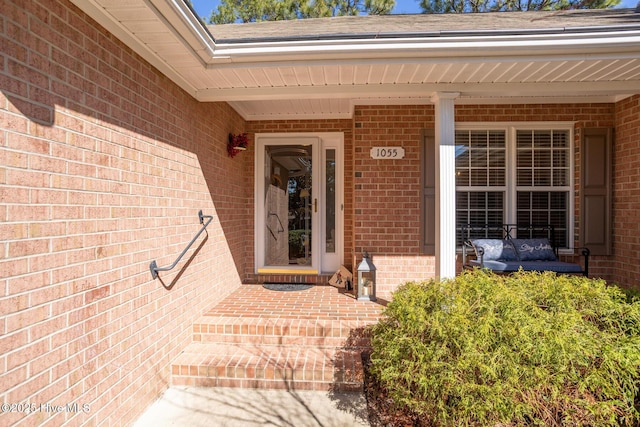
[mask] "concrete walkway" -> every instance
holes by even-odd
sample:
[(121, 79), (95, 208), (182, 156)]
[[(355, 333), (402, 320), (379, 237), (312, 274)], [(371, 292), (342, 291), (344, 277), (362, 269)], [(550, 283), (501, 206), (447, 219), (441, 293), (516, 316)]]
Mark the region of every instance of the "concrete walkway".
[(369, 425), (367, 419), (366, 402), (362, 393), (339, 393), (311, 391), (222, 388), (172, 387), (139, 418), (133, 427), (162, 427), (166, 426), (205, 427), (249, 427), (264, 426), (287, 427), (364, 427)]

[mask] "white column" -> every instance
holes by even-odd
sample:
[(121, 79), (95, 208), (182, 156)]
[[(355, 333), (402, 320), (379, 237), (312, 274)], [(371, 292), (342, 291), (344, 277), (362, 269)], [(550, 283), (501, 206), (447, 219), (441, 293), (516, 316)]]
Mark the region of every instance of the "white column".
[(432, 97), (435, 107), (435, 132), (436, 202), (436, 270), (436, 276), (442, 279), (455, 277), (456, 271), (456, 212), (455, 159), (455, 130), (454, 101), (460, 93), (436, 93)]

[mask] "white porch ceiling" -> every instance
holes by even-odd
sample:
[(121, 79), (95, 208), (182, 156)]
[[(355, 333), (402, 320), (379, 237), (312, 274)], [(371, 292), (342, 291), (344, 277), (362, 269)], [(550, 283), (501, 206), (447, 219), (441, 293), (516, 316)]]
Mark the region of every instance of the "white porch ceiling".
[[(460, 92), (458, 103), (614, 102), (640, 92), (640, 13), (628, 14), (627, 21), (617, 21), (597, 30), (560, 31), (502, 33), (454, 34), (447, 37), (411, 34), (400, 37), (330, 36), (277, 39), (285, 23), (244, 26), (245, 32), (238, 32), (242, 25), (222, 26), (205, 29), (182, 0), (73, 0), (77, 5), (201, 102), (226, 101), (245, 118), (251, 120), (301, 118), (350, 118), (356, 104), (428, 104), (435, 92)], [(239, 35), (248, 39), (235, 40)]]

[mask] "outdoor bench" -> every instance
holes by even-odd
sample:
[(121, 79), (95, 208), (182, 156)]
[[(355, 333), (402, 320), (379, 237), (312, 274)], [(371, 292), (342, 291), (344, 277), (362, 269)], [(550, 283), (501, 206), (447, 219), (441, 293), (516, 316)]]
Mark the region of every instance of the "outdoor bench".
[(580, 254), (583, 258), (583, 266), (578, 263), (560, 261), (558, 257), (558, 249), (555, 238), (554, 227), (550, 225), (523, 225), (502, 224), (498, 225), (466, 225), (461, 228), (463, 241), (462, 249), (463, 263), (463, 268), (485, 268), (497, 273), (508, 273), (515, 272), (521, 269), (525, 271), (551, 271), (564, 274), (582, 274), (588, 277), (588, 265), (590, 252), (588, 248), (580, 248)]

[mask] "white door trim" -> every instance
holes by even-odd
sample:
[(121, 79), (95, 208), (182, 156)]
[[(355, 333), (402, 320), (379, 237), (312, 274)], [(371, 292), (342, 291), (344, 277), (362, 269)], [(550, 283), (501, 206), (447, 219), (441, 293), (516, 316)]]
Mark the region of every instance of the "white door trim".
[[(332, 273), (338, 270), (343, 261), (344, 253), (344, 133), (333, 133), (331, 134), (322, 134), (321, 139), (322, 184), (326, 183), (326, 158), (327, 150), (335, 149), (335, 216), (335, 253), (326, 253), (327, 232), (326, 219), (327, 201), (325, 197), (321, 197), (321, 211), (322, 215), (320, 228), (321, 260), (321, 271), (324, 273)], [(326, 193), (326, 188), (323, 187), (323, 193)]]
[[(336, 263), (341, 264), (344, 254), (344, 215), (343, 211), (344, 201), (344, 134), (340, 132), (329, 132), (325, 133), (260, 133), (255, 135), (254, 192), (254, 234), (255, 238), (254, 247), (255, 272), (259, 274), (318, 274), (322, 272), (332, 272), (338, 269), (333, 267)], [(312, 171), (312, 179), (314, 183), (321, 183), (314, 191), (311, 199), (318, 199), (318, 211), (313, 213), (311, 226), (314, 237), (312, 241), (311, 266), (271, 266), (265, 265), (265, 252), (264, 248), (265, 230), (263, 218), (265, 218), (264, 204), (261, 198), (265, 190), (265, 184), (269, 178), (265, 176), (265, 145), (285, 145), (306, 144), (313, 143), (313, 153), (314, 165)], [(324, 168), (325, 148), (336, 150), (336, 253), (328, 257), (324, 257), (326, 239), (324, 227), (326, 203), (322, 195), (325, 190), (323, 183), (325, 177)]]

